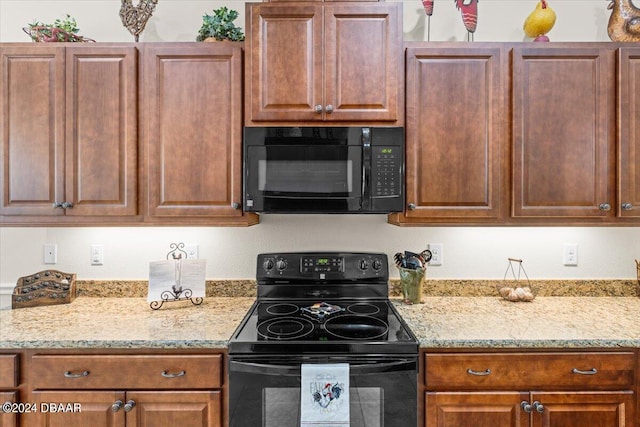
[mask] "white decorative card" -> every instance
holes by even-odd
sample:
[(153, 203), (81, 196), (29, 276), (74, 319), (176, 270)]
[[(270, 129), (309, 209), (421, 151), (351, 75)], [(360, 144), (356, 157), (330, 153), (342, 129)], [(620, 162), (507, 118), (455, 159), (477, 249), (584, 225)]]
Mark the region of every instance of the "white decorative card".
[(149, 269), (149, 279), (148, 302), (174, 300), (182, 298), (204, 298), (206, 288), (205, 284), (206, 264), (206, 260), (201, 259), (173, 260), (151, 262)]

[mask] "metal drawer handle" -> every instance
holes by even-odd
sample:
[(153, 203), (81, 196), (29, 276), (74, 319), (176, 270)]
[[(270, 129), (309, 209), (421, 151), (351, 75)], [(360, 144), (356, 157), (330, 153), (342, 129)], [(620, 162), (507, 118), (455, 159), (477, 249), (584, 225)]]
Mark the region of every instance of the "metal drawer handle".
[(580, 370), (576, 368), (572, 368), (572, 373), (576, 374), (585, 375), (594, 375), (598, 373), (598, 372), (596, 368), (592, 368), (589, 370)]
[(491, 374), (491, 369), (487, 369), (484, 371), (476, 371), (469, 368), (467, 371), (468, 374), (478, 376), (486, 376)]
[(80, 373), (76, 374), (75, 374), (69, 371), (64, 372), (64, 376), (67, 378), (79, 378), (88, 376), (90, 373), (91, 372), (86, 370)]
[(177, 373), (170, 373), (166, 371), (162, 371), (161, 374), (164, 378), (172, 378), (181, 377), (186, 375), (186, 371), (183, 370)]

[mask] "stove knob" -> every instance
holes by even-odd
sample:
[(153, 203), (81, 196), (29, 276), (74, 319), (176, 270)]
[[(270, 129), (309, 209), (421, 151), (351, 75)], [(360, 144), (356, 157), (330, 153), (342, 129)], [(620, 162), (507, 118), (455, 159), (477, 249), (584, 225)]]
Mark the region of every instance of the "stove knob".
[(276, 262), (276, 268), (281, 271), (286, 269), (287, 265), (287, 263), (285, 259), (278, 259)]
[(274, 263), (272, 259), (271, 258), (267, 258), (269, 259), (264, 260), (263, 265), (264, 270), (267, 271), (271, 270), (274, 266)]
[(375, 271), (379, 271), (382, 267), (382, 264), (380, 260), (376, 259), (373, 260), (372, 266)]
[(359, 261), (359, 268), (364, 271), (368, 269), (369, 268), (369, 264), (368, 264), (367, 260), (363, 259)]

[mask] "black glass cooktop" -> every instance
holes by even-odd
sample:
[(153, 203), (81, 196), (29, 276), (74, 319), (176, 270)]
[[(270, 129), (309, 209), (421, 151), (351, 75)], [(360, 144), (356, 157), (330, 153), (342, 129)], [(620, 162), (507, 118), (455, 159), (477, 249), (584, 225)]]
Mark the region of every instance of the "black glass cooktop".
[(408, 349), (414, 350), (417, 345), (416, 339), (406, 327), (389, 301), (366, 301), (360, 300), (338, 301), (324, 301), (316, 302), (308, 301), (256, 302), (231, 340), (229, 346), (230, 352), (281, 352), (285, 351), (300, 352), (370, 352), (373, 345), (377, 352), (390, 353), (401, 353)]

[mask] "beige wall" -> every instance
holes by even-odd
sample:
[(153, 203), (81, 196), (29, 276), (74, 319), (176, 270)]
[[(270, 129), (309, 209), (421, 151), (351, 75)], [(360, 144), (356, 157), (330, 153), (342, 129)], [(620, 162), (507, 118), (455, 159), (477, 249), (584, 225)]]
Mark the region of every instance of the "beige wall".
[[(14, 285), (18, 277), (47, 268), (42, 262), (42, 244), (55, 242), (58, 246), (58, 269), (77, 273), (80, 279), (143, 279), (147, 277), (149, 261), (164, 258), (172, 242), (194, 243), (200, 245), (200, 257), (208, 260), (207, 278), (252, 278), (255, 274), (255, 255), (260, 252), (294, 250), (364, 250), (387, 252), (390, 256), (402, 249), (421, 250), (430, 242), (444, 243), (444, 266), (429, 268), (428, 275), (435, 278), (502, 278), (509, 257), (523, 258), (529, 276), (537, 278), (635, 278), (634, 258), (640, 258), (640, 228), (519, 227), (435, 227), (401, 228), (388, 225), (384, 215), (329, 216), (265, 215), (260, 225), (248, 228), (150, 228), (0, 228), (0, 294)], [(29, 41), (20, 28), (33, 20), (51, 22), (69, 12), (77, 19), (82, 34), (100, 41), (133, 41), (120, 22), (118, 14), (120, 1), (78, 0), (74, 1), (0, 0), (0, 42)], [(225, 2), (170, 0), (161, 0), (140, 41), (194, 41), (203, 14), (221, 5), (237, 9), (241, 14), (240, 22), (244, 22), (244, 2), (232, 0)], [(606, 27), (609, 14), (606, 0), (549, 0), (558, 15), (557, 24), (549, 35), (552, 41), (607, 41)], [(535, 5), (533, 0), (480, 0), (476, 41), (523, 41), (522, 22)], [(431, 25), (431, 41), (464, 41), (467, 35), (453, 0), (436, 0)], [(425, 18), (420, 1), (403, 1), (405, 39), (410, 40), (425, 40)], [(562, 261), (564, 243), (579, 243), (579, 267), (564, 267)], [(91, 266), (89, 260), (90, 244), (103, 244), (105, 248), (105, 266)]]
[[(121, 2), (117, 0), (77, 0), (73, 1), (17, 0), (0, 0), (0, 41), (30, 41), (20, 28), (35, 20), (52, 22), (68, 13), (75, 17), (82, 34), (100, 41), (133, 41), (132, 37), (121, 24), (118, 13)], [(223, 1), (160, 0), (140, 40), (145, 41), (193, 41), (201, 24), (201, 18), (203, 14), (223, 5), (240, 11), (239, 25), (244, 26), (244, 1), (233, 0)], [(606, 8), (608, 0), (550, 0), (549, 4), (556, 12), (558, 17), (556, 25), (549, 35), (552, 41), (609, 41), (606, 30), (609, 12)], [(522, 22), (535, 7), (537, 0), (480, 0), (479, 5), (478, 27), (475, 36), (475, 41), (523, 41)], [(453, 0), (434, 0), (434, 14), (431, 18), (431, 41), (465, 41), (467, 34)], [(420, 0), (403, 1), (405, 39), (410, 40), (426, 40), (426, 20)]]

